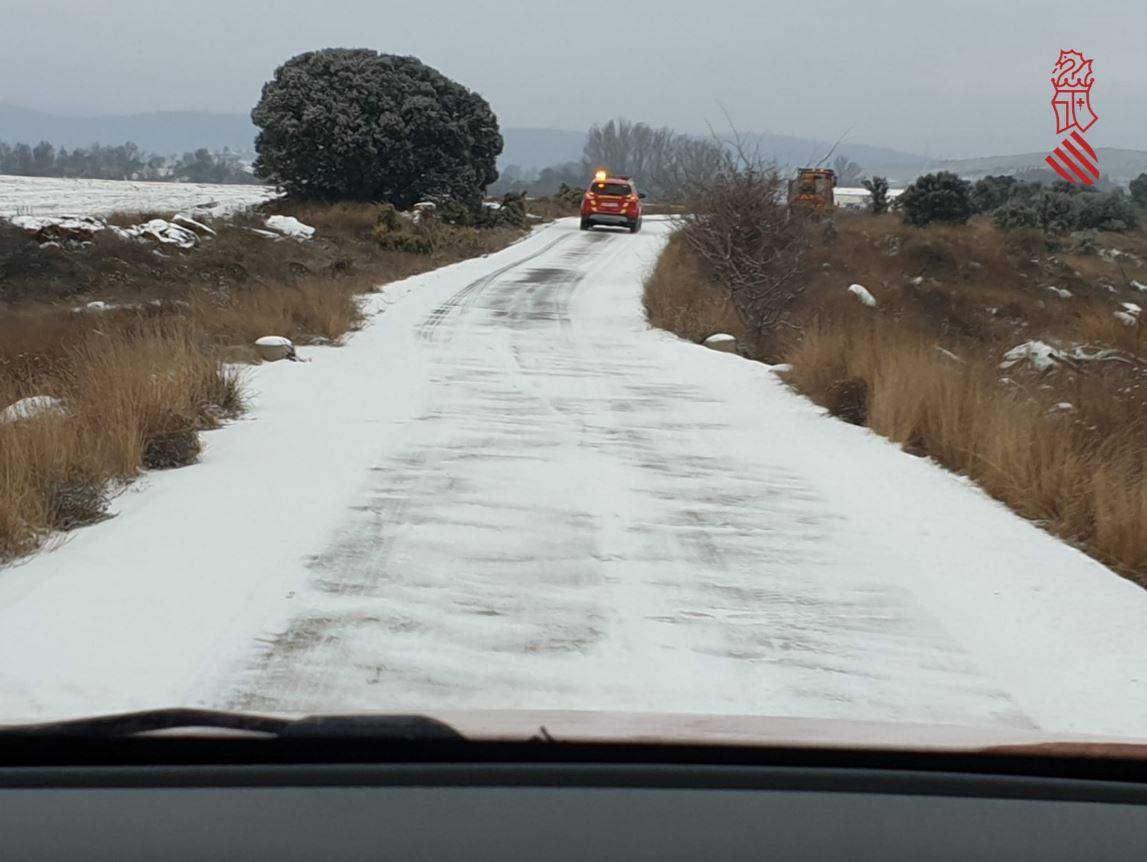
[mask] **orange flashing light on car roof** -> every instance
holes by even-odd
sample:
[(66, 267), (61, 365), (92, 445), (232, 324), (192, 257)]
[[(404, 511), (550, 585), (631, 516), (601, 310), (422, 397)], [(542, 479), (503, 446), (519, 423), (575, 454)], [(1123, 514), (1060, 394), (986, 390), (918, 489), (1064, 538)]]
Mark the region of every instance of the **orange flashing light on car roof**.
[(595, 181), (604, 181), (608, 176), (608, 172), (604, 168), (600, 168), (595, 172), (594, 177)]

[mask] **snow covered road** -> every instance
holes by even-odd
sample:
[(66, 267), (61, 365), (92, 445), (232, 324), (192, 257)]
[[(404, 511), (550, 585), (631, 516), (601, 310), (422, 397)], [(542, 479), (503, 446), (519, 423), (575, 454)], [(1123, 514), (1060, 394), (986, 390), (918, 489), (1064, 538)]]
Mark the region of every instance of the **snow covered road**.
[(34, 717), (176, 704), (307, 712), (506, 708), (706, 712), (932, 722), (1144, 736), (1147, 725), (1147, 593), (1007, 511), (964, 482), (858, 428), (837, 422), (785, 388), (769, 368), (649, 330), (640, 305), (641, 281), (666, 239), (666, 225), (651, 221), (642, 234), (583, 233), (564, 220), (497, 254), (410, 279), (370, 300), (379, 315), (345, 347), (307, 350), (308, 364), (281, 363), (256, 369), (254, 410), (242, 421), (209, 434), (202, 465), (150, 476), (118, 500), (115, 520), (75, 533), (64, 546), (0, 573), (0, 715)]

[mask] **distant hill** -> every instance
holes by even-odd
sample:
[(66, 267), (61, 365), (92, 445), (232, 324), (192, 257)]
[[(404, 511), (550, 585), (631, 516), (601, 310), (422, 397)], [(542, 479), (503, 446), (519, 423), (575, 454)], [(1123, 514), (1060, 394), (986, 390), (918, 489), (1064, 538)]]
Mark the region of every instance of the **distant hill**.
[(526, 173), (537, 171), (551, 165), (580, 160), (586, 135), (584, 131), (544, 128), (519, 127), (502, 129), (505, 145), (503, 153), (499, 159), (499, 166), (519, 165)]
[[(257, 129), (244, 114), (172, 111), (109, 116), (79, 117), (57, 115), (0, 103), (0, 140), (11, 143), (48, 141), (70, 149), (95, 144), (120, 144), (130, 140), (146, 151), (177, 155), (202, 147), (217, 151), (226, 147), (238, 152), (251, 152)], [(826, 163), (843, 154), (860, 165), (865, 175), (880, 174), (902, 186), (926, 171), (951, 170), (972, 180), (990, 174), (1011, 174), (1030, 169), (1045, 169), (1044, 152), (953, 160), (930, 160), (919, 154), (884, 147), (845, 141), (838, 146)], [(529, 174), (545, 167), (580, 160), (585, 131), (532, 127), (504, 127), (505, 149), (498, 162), (501, 168), (516, 164)], [(833, 146), (829, 141), (771, 133), (756, 133), (745, 136), (762, 157), (776, 162), (785, 171), (819, 162)], [(1147, 171), (1147, 151), (1099, 147), (1101, 170), (1120, 185)]]
[[(1048, 170), (1045, 161), (1047, 151), (1014, 155), (985, 157), (935, 162), (929, 166), (931, 170), (949, 170), (971, 180), (992, 174), (1011, 174), (1030, 169)], [(1099, 157), (1100, 170), (1116, 184), (1125, 184), (1147, 171), (1147, 151), (1141, 150), (1098, 147), (1096, 151)]]
[(886, 170), (889, 166), (911, 164), (924, 165), (924, 157), (903, 151), (879, 146), (842, 141), (833, 151), (833, 143), (829, 141), (770, 133), (751, 133), (745, 136), (764, 158), (774, 161), (781, 167), (791, 168), (813, 166), (823, 159), (828, 166), (836, 157), (843, 155), (860, 165), (866, 175)]
[(217, 151), (227, 147), (236, 152), (252, 151), (256, 130), (248, 118), (241, 114), (173, 111), (110, 116), (78, 117), (56, 115), (0, 103), (0, 139), (9, 143), (22, 142), (33, 144), (43, 140), (71, 149), (96, 143), (112, 145), (133, 141), (143, 150), (163, 154), (181, 154), (202, 147)]

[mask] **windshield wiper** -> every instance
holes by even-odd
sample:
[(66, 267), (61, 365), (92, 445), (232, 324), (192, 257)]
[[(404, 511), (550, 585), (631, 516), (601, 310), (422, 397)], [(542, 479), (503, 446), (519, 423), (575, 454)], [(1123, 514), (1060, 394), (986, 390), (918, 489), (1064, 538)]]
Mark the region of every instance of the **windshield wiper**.
[(54, 722), (0, 727), (0, 736), (45, 736), (75, 738), (123, 738), (170, 730), (220, 729), (284, 739), (305, 738), (365, 738), (392, 741), (463, 740), (463, 736), (446, 723), (425, 716), (395, 714), (335, 716), (309, 716), (297, 719), (290, 719), (246, 713), (184, 708), (172, 708), (99, 716)]

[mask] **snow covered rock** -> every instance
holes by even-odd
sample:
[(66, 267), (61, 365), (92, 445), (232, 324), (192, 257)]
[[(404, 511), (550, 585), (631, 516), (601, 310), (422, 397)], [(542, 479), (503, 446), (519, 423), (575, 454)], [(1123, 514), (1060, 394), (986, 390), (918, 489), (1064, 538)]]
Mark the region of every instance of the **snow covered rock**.
[(90, 240), (97, 233), (105, 229), (106, 225), (101, 219), (87, 216), (68, 216), (17, 216), (10, 219), (13, 224), (34, 236), (37, 241), (43, 243), (49, 242), (70, 241), (81, 242)]
[(1125, 326), (1132, 327), (1137, 325), (1139, 321), (1137, 316), (1125, 311), (1116, 311), (1113, 316)]
[(1142, 307), (1135, 303), (1125, 302), (1121, 304), (1122, 308), (1125, 312), (1138, 318), (1142, 311)]
[(1012, 348), (1005, 353), (1000, 367), (1004, 369), (1025, 365), (1039, 371), (1044, 371), (1061, 366), (1067, 363), (1069, 358), (1067, 353), (1044, 342), (1038, 341), (1029, 341)]
[(279, 336), (265, 336), (256, 340), (255, 344), (256, 350), (262, 359), (266, 361), (277, 361), (283, 359), (294, 359), (296, 355), (295, 347), (289, 339)]
[(273, 215), (266, 218), (265, 223), (268, 228), (285, 236), (301, 241), (312, 239), (316, 231), (314, 227), (306, 225), (293, 217), (281, 215)]
[(433, 217), (436, 213), (437, 205), (431, 201), (423, 201), (413, 205), (410, 215), (411, 220), (415, 223), (419, 223), (424, 218)]
[(202, 235), (209, 236), (216, 236), (216, 231), (210, 227), (185, 214), (176, 214), (172, 219), (173, 222), (177, 223), (181, 226), (191, 229)]
[(113, 232), (122, 239), (131, 239), (145, 241), (152, 241), (185, 249), (193, 248), (199, 245), (201, 239), (195, 232), (187, 228), (166, 220), (157, 218), (140, 225), (136, 225), (125, 229), (112, 226)]
[(722, 352), (732, 353), (736, 353), (736, 340), (734, 336), (724, 333), (716, 333), (706, 338), (703, 343), (708, 348)]
[(1142, 292), (1147, 292), (1147, 285), (1143, 284), (1135, 280), (1131, 280), (1131, 287), (1136, 290)]
[(1053, 285), (1049, 285), (1045, 288), (1051, 292), (1055, 293), (1060, 299), (1067, 299), (1072, 297), (1073, 295), (1071, 291), (1065, 288), (1061, 288)]
[(1136, 256), (1117, 248), (1101, 248), (1099, 252), (1100, 257), (1107, 262), (1115, 262), (1121, 258), (1130, 258), (1135, 259)]
[(62, 417), (67, 415), (66, 409), (59, 399), (49, 396), (40, 395), (27, 397), (11, 404), (0, 412), (0, 424), (5, 424), (48, 417)]
[(862, 285), (853, 283), (848, 288), (848, 292), (855, 296), (859, 302), (868, 307), (877, 307), (877, 302), (873, 295)]

